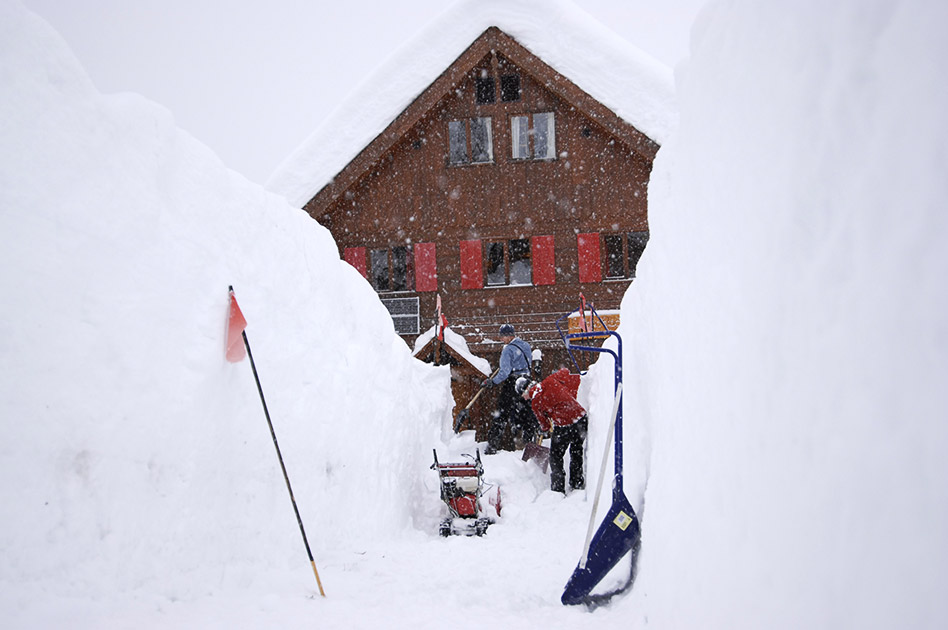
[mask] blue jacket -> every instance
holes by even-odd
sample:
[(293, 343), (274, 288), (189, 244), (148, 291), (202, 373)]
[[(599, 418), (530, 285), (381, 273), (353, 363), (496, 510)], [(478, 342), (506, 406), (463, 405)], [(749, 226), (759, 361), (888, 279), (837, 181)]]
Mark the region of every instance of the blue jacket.
[(501, 353), (499, 370), (492, 380), (495, 385), (500, 384), (512, 374), (519, 376), (529, 374), (532, 357), (531, 345), (516, 336), (509, 344), (505, 345)]

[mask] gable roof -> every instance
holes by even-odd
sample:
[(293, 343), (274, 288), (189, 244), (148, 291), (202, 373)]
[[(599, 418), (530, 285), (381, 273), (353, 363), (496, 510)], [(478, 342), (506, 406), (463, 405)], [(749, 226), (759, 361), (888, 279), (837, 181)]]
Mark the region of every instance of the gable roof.
[(492, 49), (503, 54), (634, 149), (652, 157), (675, 123), (674, 87), (670, 69), (645, 54), (566, 0), (462, 0), (424, 28), (416, 38), (401, 48), (371, 75), (271, 176), (266, 188), (286, 197), (295, 207), (301, 207), (319, 193), (318, 206), (334, 199), (373, 164)]

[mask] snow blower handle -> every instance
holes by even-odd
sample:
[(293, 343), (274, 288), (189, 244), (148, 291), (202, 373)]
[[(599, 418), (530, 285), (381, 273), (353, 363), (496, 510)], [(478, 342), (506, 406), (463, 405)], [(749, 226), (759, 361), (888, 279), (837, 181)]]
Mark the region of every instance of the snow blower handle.
[[(455, 433), (459, 432), (462, 425), (468, 418), (470, 409), (480, 396), (481, 394), (486, 388), (482, 385), (470, 401), (461, 412), (459, 412), (455, 420), (453, 428)], [(499, 367), (490, 375), (489, 379), (493, 379), (499, 371)]]

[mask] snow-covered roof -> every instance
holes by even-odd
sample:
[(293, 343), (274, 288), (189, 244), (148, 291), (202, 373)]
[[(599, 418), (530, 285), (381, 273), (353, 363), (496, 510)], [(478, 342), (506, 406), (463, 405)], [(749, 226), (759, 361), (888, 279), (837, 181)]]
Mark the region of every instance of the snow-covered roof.
[[(466, 341), (463, 336), (446, 327), (444, 330), (444, 342), (460, 356), (485, 375), (489, 376), (491, 373), (490, 363), (485, 359), (472, 354)], [(433, 326), (423, 333), (416, 339), (413, 351), (413, 355), (417, 355), (435, 336), (435, 327)]]
[(630, 43), (567, 0), (461, 0), (420, 30), (416, 36), (389, 56), (277, 169), (266, 184), (267, 188), (287, 198), (293, 206), (302, 207), (366, 147), (489, 27), (496, 26), (573, 83), (658, 144), (664, 143), (677, 119), (672, 70)]

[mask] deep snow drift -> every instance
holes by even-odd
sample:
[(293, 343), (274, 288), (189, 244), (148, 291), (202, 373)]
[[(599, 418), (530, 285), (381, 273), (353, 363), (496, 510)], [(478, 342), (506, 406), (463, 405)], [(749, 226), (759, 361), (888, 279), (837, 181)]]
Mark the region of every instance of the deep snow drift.
[(646, 611), (650, 625), (662, 628), (938, 628), (948, 626), (948, 457), (948, 294), (946, 290), (948, 221), (948, 48), (941, 29), (948, 19), (945, 2), (844, 2), (827, 3), (720, 2), (706, 8), (693, 28), (691, 62), (677, 69), (681, 128), (659, 154), (649, 192), (652, 236), (639, 280), (625, 298), (622, 316), (640, 367), (640, 412), (648, 420), (652, 449), (640, 577), (624, 609)]
[[(304, 519), (314, 534), (345, 547), (411, 528), (415, 512), (406, 497), (417, 493), (428, 470), (420, 466), (450, 413), (448, 372), (418, 363), (394, 333), (390, 318), (359, 274), (341, 261), (329, 234), (306, 215), (224, 168), (211, 152), (178, 130), (168, 112), (133, 95), (99, 96), (59, 37), (36, 17), (5, 1), (0, 7), (0, 72), (3, 144), (0, 267), (3, 443), (0, 546), (4, 609), (43, 606), (48, 598), (115, 596), (141, 590), (176, 600), (230, 588), (254, 589), (274, 578), (267, 571), (300, 567), (299, 580), (312, 580), (249, 366), (224, 362), (227, 286), (232, 283), (249, 324), (247, 331)], [(347, 500), (356, 488), (361, 501)]]
[[(581, 550), (589, 495), (553, 496), (538, 469), (508, 453), (486, 459), (489, 480), (505, 488), (505, 514), (484, 539), (438, 539), (436, 480), (427, 467), (435, 446), (446, 459), (474, 449), (468, 435), (443, 443), (449, 411), (448, 373), (413, 361), (369, 288), (339, 257), (327, 233), (300, 212), (225, 169), (209, 151), (176, 129), (169, 112), (132, 95), (99, 96), (57, 35), (17, 5), (0, 2), (0, 296), (0, 410), (5, 434), (0, 453), (0, 606), (6, 627), (393, 627), (438, 627), (467, 618), (503, 627), (816, 628), (940, 628), (948, 625), (946, 549), (948, 332), (944, 289), (948, 155), (945, 8), (933, 2), (845, 2), (828, 4), (713, 3), (694, 27), (692, 60), (677, 70), (682, 125), (660, 152), (650, 191), (652, 240), (622, 309), (626, 375), (627, 495), (644, 511), (640, 574), (630, 595), (592, 613), (558, 605), (559, 593)], [(328, 596), (318, 599), (247, 363), (227, 364), (223, 357), (228, 284), (234, 283), (283, 451)], [(612, 367), (606, 360), (583, 385), (594, 423), (608, 412)], [(604, 443), (595, 425), (589, 447), (592, 480)]]

